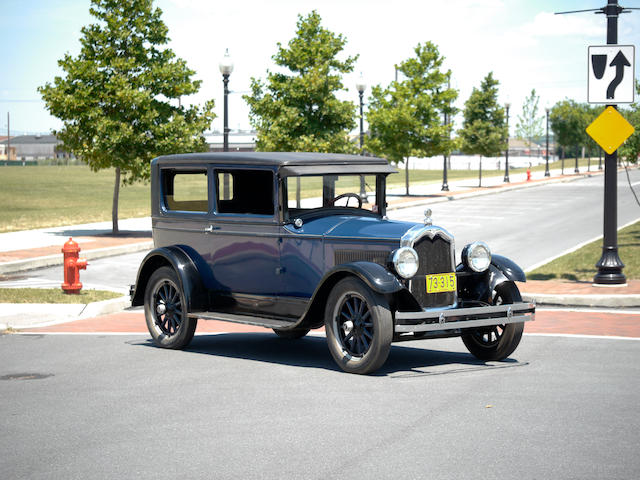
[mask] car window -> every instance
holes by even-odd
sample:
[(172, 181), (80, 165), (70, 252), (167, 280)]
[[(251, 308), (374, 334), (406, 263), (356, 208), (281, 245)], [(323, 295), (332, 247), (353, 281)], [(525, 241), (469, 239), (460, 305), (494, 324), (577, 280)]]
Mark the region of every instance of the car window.
[(206, 169), (185, 171), (169, 169), (163, 169), (162, 174), (162, 180), (163, 202), (166, 209), (173, 211), (198, 212), (204, 213), (208, 212), (208, 190), (207, 173)]
[[(289, 210), (299, 210), (316, 209), (326, 207), (342, 207), (357, 208), (360, 204), (358, 197), (362, 200), (361, 209), (376, 212), (376, 175), (325, 175), (323, 176), (307, 176), (287, 177), (287, 203)], [(361, 176), (364, 181), (364, 196), (361, 190)]]
[(241, 214), (274, 215), (274, 173), (269, 170), (248, 170), (216, 170), (215, 174), (217, 198), (217, 212), (223, 214)]

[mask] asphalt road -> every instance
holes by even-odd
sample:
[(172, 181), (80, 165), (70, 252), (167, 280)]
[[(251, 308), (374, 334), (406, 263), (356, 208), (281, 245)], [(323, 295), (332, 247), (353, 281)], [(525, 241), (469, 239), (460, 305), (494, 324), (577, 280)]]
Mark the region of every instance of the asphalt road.
[[(458, 254), (464, 245), (473, 241), (482, 240), (488, 243), (493, 252), (509, 257), (525, 269), (551, 258), (581, 243), (594, 239), (603, 234), (603, 217), (604, 175), (600, 175), (569, 182), (549, 184), (430, 205), (434, 224), (442, 226), (454, 235)], [(640, 206), (635, 202), (624, 172), (618, 172), (618, 226), (640, 219)], [(391, 212), (389, 217), (419, 222), (423, 222), (425, 205)], [(632, 185), (640, 197), (640, 170), (634, 169), (629, 171)], [(624, 248), (619, 254), (624, 263)]]
[[(525, 269), (560, 254), (576, 245), (602, 235), (603, 211), (603, 175), (562, 183), (551, 184), (440, 203), (431, 204), (434, 224), (442, 226), (454, 235), (458, 255), (464, 245), (475, 240), (482, 240), (488, 243), (494, 253), (509, 257)], [(137, 271), (145, 252), (93, 260), (87, 270), (81, 272), (81, 280), (86, 288), (118, 290), (124, 294), (128, 293), (129, 285), (135, 283)], [(51, 267), (13, 276), (4, 285), (45, 286), (59, 286), (62, 276), (62, 267)], [(618, 178), (618, 224), (621, 226), (640, 218), (640, 207), (635, 203), (624, 172), (620, 172)], [(390, 211), (389, 218), (423, 222), (425, 206)], [(640, 170), (631, 170), (631, 182), (640, 195)], [(623, 248), (619, 253), (624, 263), (625, 253)]]
[(285, 341), (268, 332), (197, 336), (186, 352), (155, 349), (144, 336), (0, 336), (0, 452), (0, 479), (214, 478), (275, 479), (415, 478), (496, 479), (567, 479), (640, 478), (638, 399), (640, 395), (640, 341), (526, 336), (510, 361), (484, 364), (473, 360), (458, 338), (394, 344), (388, 363), (376, 376), (356, 376), (337, 371), (322, 337), (307, 337), (298, 341)]

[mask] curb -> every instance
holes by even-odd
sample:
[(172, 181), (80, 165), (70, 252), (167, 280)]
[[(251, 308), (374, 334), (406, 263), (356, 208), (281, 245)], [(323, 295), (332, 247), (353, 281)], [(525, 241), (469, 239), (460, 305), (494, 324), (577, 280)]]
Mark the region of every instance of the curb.
[(484, 187), (488, 190), (480, 191), (454, 193), (447, 195), (438, 195), (431, 197), (425, 195), (422, 199), (411, 202), (388, 206), (387, 211), (404, 209), (422, 205), (429, 205), (435, 203), (439, 203), (478, 196), (481, 196), (509, 191), (535, 187), (555, 183), (561, 183), (570, 182), (585, 178), (589, 178), (595, 174), (600, 174), (597, 172), (581, 174), (537, 180), (530, 183), (520, 183), (508, 186), (500, 185), (493, 187)]
[[(20, 329), (43, 327), (48, 326), (119, 312), (131, 306), (130, 296), (123, 296), (112, 299), (84, 304), (3, 304), (3, 309), (11, 312), (11, 314), (0, 317), (0, 331), (9, 329), (22, 330)], [(33, 319), (25, 321), (25, 317)]]
[(552, 294), (532, 293), (522, 293), (523, 301), (529, 302), (535, 301), (538, 306), (543, 306), (587, 307), (622, 308), (636, 308), (640, 307), (640, 295), (635, 294), (627, 295), (602, 295), (598, 294), (590, 295)]
[[(17, 273), (40, 268), (63, 265), (63, 258), (62, 254), (57, 254), (15, 261), (0, 263), (0, 274), (6, 274)], [(147, 250), (153, 249), (153, 241), (146, 241), (133, 244), (128, 244), (112, 247), (107, 247), (83, 251), (82, 256), (88, 260), (102, 258)]]

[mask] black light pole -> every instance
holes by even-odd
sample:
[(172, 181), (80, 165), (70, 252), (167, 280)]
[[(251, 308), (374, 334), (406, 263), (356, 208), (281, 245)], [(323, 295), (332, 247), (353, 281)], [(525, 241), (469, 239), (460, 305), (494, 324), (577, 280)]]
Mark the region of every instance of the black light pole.
[[(449, 191), (448, 181), (447, 176), (447, 165), (448, 155), (445, 153), (443, 157), (443, 181), (441, 191)], [(450, 113), (447, 111), (445, 111), (444, 116), (444, 120), (445, 126), (449, 127), (450, 119)], [(450, 89), (450, 75), (448, 78), (448, 89)], [(450, 134), (447, 129), (447, 136), (449, 140)], [(449, 102), (449, 109), (451, 106), (451, 102)]]
[(509, 116), (510, 102), (505, 103), (506, 113), (507, 138), (507, 144), (505, 154), (505, 167), (504, 182), (508, 183), (510, 182), (509, 175), (509, 160), (508, 162), (509, 154), (509, 136), (510, 138), (509, 129)]
[[(603, 228), (604, 232), (602, 252), (602, 256), (596, 264), (598, 271), (594, 278), (594, 284), (626, 284), (626, 278), (622, 271), (624, 265), (618, 255), (617, 230), (617, 150), (611, 154), (605, 152), (604, 195), (604, 216)], [(624, 9), (618, 5), (617, 0), (609, 0), (607, 5), (602, 12), (607, 15), (607, 45), (615, 45), (618, 41), (618, 16)]]
[[(360, 154), (363, 155), (364, 153), (364, 132), (363, 109), (363, 96), (366, 89), (366, 84), (363, 78), (362, 73), (360, 73), (360, 76), (356, 84), (356, 87), (359, 94), (360, 122), (360, 133), (359, 138), (360, 150)], [(366, 196), (365, 185), (365, 180), (364, 175), (360, 175), (360, 195), (363, 200)]]
[(546, 111), (546, 163), (544, 176), (548, 177), (550, 176), (549, 165), (549, 114), (550, 110), (547, 106)]
[(219, 69), (223, 76), (224, 92), (224, 114), (223, 119), (224, 123), (223, 138), (223, 152), (229, 152), (229, 138), (228, 115), (228, 97), (229, 91), (228, 87), (229, 77), (233, 70), (234, 65), (229, 55), (228, 49), (226, 49), (225, 55), (219, 65)]

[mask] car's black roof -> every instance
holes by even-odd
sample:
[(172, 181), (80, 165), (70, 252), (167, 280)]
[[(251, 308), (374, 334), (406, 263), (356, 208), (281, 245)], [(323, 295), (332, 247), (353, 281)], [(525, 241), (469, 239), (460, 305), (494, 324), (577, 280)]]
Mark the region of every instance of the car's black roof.
[(376, 157), (342, 154), (306, 152), (205, 152), (203, 153), (190, 153), (169, 155), (156, 158), (154, 162), (162, 165), (166, 164), (197, 163), (201, 162), (227, 164), (289, 166), (338, 165), (388, 165), (387, 160)]

